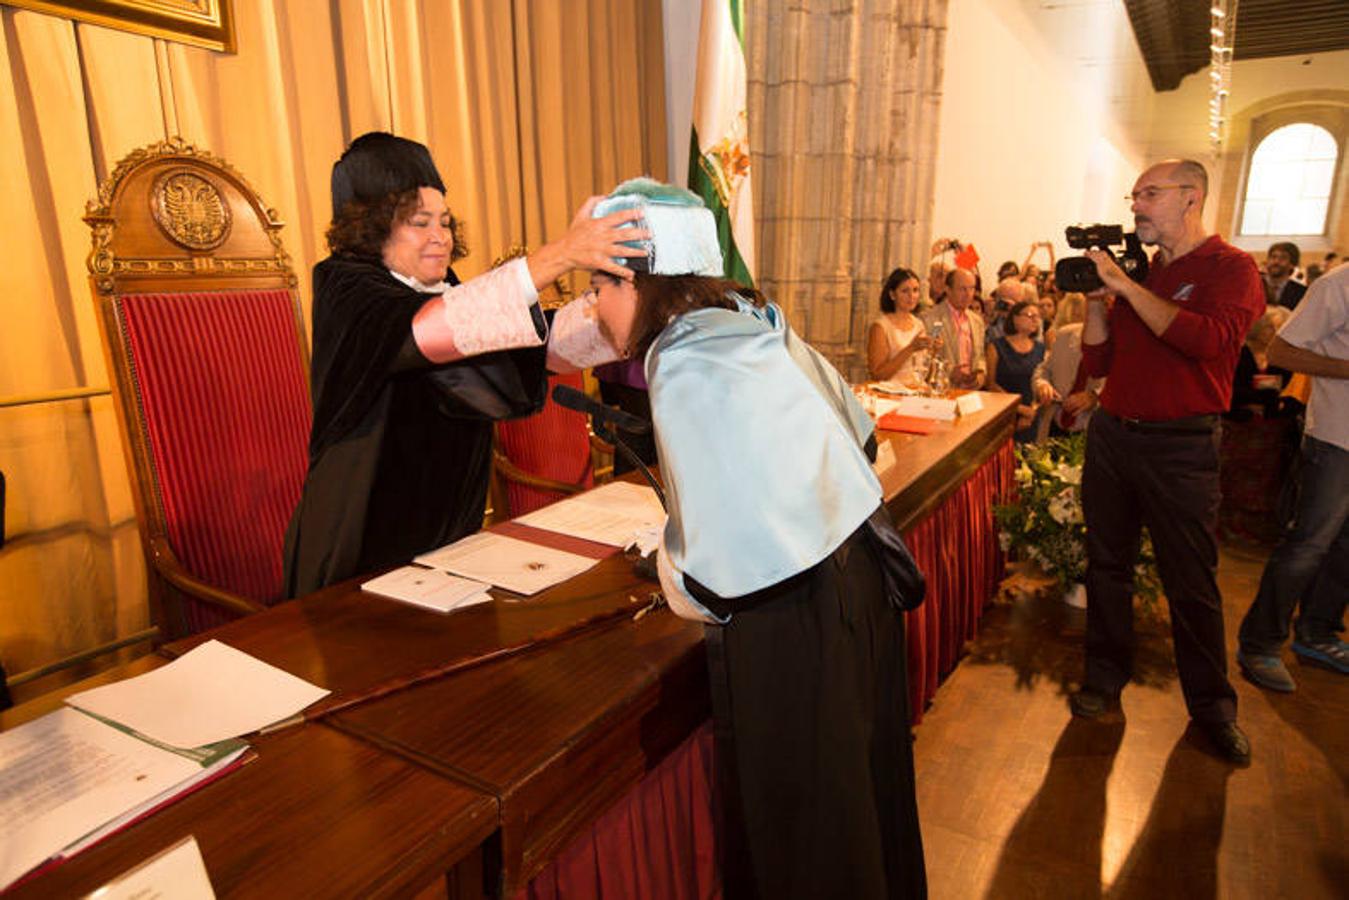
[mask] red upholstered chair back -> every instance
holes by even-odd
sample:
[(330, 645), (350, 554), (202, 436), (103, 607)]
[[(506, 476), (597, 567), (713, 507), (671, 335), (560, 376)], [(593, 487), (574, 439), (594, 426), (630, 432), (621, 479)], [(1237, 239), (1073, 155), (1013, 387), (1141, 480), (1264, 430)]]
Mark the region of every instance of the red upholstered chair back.
[(239, 174), (222, 161), (176, 140), (133, 153), (119, 165), (85, 215), (94, 232), (91, 276), (149, 571), (152, 614), (167, 637), (190, 633), (264, 607), (282, 598), (282, 551), (285, 531), (305, 477), (310, 419), (307, 346), (294, 277), (278, 235), (281, 224)]
[(584, 388), (582, 373), (563, 374), (549, 377), (549, 395), (543, 411), (527, 418), (497, 423), (496, 433), (498, 457), (496, 470), (503, 489), (498, 492), (498, 502), (504, 502), (506, 517), (520, 516), (553, 502), (564, 496), (593, 487), (595, 479), (588, 419), (584, 414), (561, 407), (551, 399), (553, 385), (565, 384), (579, 390)]

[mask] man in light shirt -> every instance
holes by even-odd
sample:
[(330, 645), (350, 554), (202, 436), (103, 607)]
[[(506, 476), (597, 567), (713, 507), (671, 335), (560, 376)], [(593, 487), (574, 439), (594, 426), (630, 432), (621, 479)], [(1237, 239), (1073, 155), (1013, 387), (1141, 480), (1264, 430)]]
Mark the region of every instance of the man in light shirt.
[(1349, 267), (1342, 267), (1316, 280), (1267, 351), (1271, 364), (1312, 376), (1312, 390), (1307, 410), (1296, 516), (1266, 565), (1257, 596), (1241, 625), (1237, 662), (1254, 683), (1271, 690), (1291, 693), (1296, 685), (1279, 655), (1296, 606), (1300, 611), (1292, 648), (1301, 659), (1349, 675), (1349, 645), (1339, 638), (1349, 587)]
[(985, 334), (985, 323), (973, 306), (976, 282), (973, 273), (966, 269), (958, 268), (950, 271), (946, 277), (946, 293), (943, 300), (925, 313), (922, 317), (929, 334), (936, 338), (934, 327), (939, 324), (942, 341), (940, 352), (946, 360), (952, 386), (959, 388), (980, 389), (984, 384), (987, 366), (984, 352)]

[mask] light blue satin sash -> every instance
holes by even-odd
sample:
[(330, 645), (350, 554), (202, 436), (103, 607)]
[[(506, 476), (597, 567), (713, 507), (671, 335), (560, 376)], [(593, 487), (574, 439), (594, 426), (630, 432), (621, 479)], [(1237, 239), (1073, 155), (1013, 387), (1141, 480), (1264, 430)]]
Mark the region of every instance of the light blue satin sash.
[(734, 598), (774, 584), (821, 562), (864, 522), (881, 501), (881, 487), (862, 449), (875, 427), (840, 374), (821, 355), (796, 336), (775, 304), (758, 309), (736, 296), (739, 310), (700, 309), (677, 318), (656, 338), (645, 360), (660, 461), (670, 507), (664, 538), (671, 564), (724, 598)]

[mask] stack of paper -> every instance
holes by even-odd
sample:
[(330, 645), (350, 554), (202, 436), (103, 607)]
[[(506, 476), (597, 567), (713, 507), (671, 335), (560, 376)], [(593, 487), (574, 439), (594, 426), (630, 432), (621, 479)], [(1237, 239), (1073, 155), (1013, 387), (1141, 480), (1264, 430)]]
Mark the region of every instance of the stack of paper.
[(247, 745), (236, 738), (293, 715), (328, 692), (218, 642), (210, 640), (171, 664), (138, 677), (70, 696), (68, 707), (0, 734), (0, 890), (45, 860), (71, 856), (103, 837), (244, 762)]
[(516, 520), (525, 525), (619, 547), (628, 545), (638, 530), (661, 524), (665, 521), (665, 513), (656, 494), (650, 487), (626, 482), (614, 482), (544, 507)]
[(492, 600), (488, 584), (456, 576), (437, 569), (414, 565), (400, 568), (361, 584), (361, 590), (438, 612), (445, 613)]
[(531, 595), (583, 572), (595, 565), (599, 560), (488, 532), (481, 532), (415, 558), (416, 563), (460, 575), (525, 595)]

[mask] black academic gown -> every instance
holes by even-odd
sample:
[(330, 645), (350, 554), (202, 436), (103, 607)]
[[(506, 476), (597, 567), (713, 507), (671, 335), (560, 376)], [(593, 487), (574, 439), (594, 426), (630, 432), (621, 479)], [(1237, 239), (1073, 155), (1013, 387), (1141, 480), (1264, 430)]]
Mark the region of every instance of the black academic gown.
[[(314, 413), (306, 482), (287, 534), (284, 563), (288, 596), (298, 596), (353, 576), (396, 564), (474, 532), (481, 526), (491, 462), (492, 420), (532, 414), (542, 408), (547, 388), (544, 347), (491, 353), (444, 365), (431, 364), (417, 349), (410, 334), (413, 316), (429, 297), (399, 282), (377, 262), (332, 256), (314, 268), (313, 356), (311, 374)], [(546, 335), (546, 324), (535, 306), (539, 335)]]

